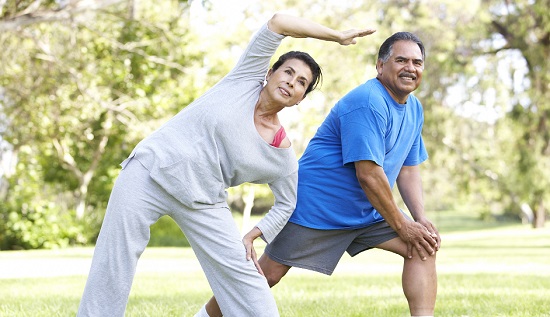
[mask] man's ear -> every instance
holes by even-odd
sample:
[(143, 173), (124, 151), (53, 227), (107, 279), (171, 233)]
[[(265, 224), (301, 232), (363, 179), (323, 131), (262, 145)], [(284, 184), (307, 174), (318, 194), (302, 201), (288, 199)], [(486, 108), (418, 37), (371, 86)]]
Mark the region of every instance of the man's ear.
[(382, 60), (380, 59), (378, 59), (376, 65), (376, 67), (378, 75), (381, 75), (382, 73), (382, 69), (384, 64)]

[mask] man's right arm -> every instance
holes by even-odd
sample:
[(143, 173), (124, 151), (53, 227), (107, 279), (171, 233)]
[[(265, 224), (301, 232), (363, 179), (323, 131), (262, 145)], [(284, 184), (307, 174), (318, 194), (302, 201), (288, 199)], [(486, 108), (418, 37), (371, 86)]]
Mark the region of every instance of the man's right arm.
[(412, 249), (415, 248), (423, 260), (427, 259), (426, 252), (433, 255), (437, 243), (424, 226), (418, 223), (406, 219), (400, 211), (393, 197), (392, 192), (387, 177), (384, 172), (383, 168), (372, 161), (357, 161), (355, 164), (357, 178), (370, 203), (382, 216), (385, 220), (397, 233), (401, 239), (407, 243), (408, 247), (408, 257), (411, 258), (413, 254)]

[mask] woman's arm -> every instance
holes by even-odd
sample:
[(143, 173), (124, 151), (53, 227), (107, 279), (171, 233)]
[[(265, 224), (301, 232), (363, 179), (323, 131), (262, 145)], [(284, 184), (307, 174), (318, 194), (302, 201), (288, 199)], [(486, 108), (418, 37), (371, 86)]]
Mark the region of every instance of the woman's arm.
[(375, 29), (353, 29), (345, 31), (337, 31), (330, 28), (306, 19), (279, 13), (276, 13), (268, 22), (268, 28), (274, 32), (283, 35), (298, 38), (313, 38), (328, 41), (336, 42), (342, 45), (356, 44), (356, 37), (362, 37), (374, 33)]

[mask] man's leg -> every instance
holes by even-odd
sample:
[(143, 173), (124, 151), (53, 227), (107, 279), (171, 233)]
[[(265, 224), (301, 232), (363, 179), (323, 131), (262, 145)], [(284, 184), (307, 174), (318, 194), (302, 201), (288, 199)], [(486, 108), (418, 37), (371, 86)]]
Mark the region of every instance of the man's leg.
[[(266, 246), (265, 253), (259, 258), (259, 263), (265, 275), (268, 285), (272, 287), (279, 282), (282, 277), (288, 272), (291, 267), (298, 267), (330, 275), (348, 246), (355, 238), (359, 234), (354, 231), (346, 230), (319, 230), (308, 228), (298, 225), (289, 222), (271, 243)], [(206, 312), (211, 317), (215, 317), (222, 316), (215, 298), (212, 298), (195, 317), (206, 317)]]
[(412, 259), (407, 259), (407, 246), (405, 242), (399, 238), (394, 238), (375, 247), (396, 253), (404, 257), (404, 264), (402, 276), (402, 280), (403, 290), (408, 302), (411, 316), (433, 316), (435, 306), (437, 290), (436, 254), (427, 257), (425, 261), (421, 260), (420, 256), (415, 252)]
[[(272, 287), (277, 284), (284, 275), (288, 272), (291, 267), (281, 264), (270, 259), (268, 255), (264, 253), (258, 260), (261, 268), (264, 273), (270, 287)], [(222, 315), (220, 308), (217, 302), (215, 297), (211, 297), (211, 298), (205, 306), (207, 314), (211, 317), (221, 317)]]

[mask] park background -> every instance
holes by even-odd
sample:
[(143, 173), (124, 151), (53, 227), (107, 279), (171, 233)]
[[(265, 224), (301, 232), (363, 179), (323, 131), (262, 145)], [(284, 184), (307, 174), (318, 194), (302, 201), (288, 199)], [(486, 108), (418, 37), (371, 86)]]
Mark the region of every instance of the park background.
[[(85, 281), (89, 261), (119, 164), (143, 138), (208, 89), (232, 68), (253, 32), (278, 11), (302, 16), (337, 29), (374, 27), (378, 32), (349, 47), (315, 40), (286, 38), (277, 53), (298, 49), (309, 52), (322, 65), (324, 76), (322, 86), (297, 107), (282, 112), (282, 119), (298, 157), (335, 101), (359, 84), (375, 76), (376, 53), (382, 41), (395, 32), (404, 30), (416, 33), (424, 42), (427, 54), (423, 82), (415, 93), (425, 108), (424, 140), (431, 158), (422, 165), (426, 210), (443, 235), (443, 247), (439, 254), (440, 290), (436, 312), (442, 316), (550, 316), (550, 233), (547, 227), (550, 173), (550, 0), (430, 1), (426, 0), (342, 1), (272, 1), (78, 0), (0, 0), (0, 251), (0, 316), (74, 316)], [(331, 279), (296, 270), (274, 291), (284, 316), (406, 316), (407, 308), (399, 284), (400, 259), (374, 251), (353, 259), (345, 258)], [(133, 316), (191, 316), (209, 296), (209, 288), (181, 232), (169, 218), (163, 218), (152, 227), (151, 248), (144, 253), (127, 312)], [(246, 231), (268, 209), (273, 199), (266, 186), (245, 184), (228, 192), (237, 223)]]

